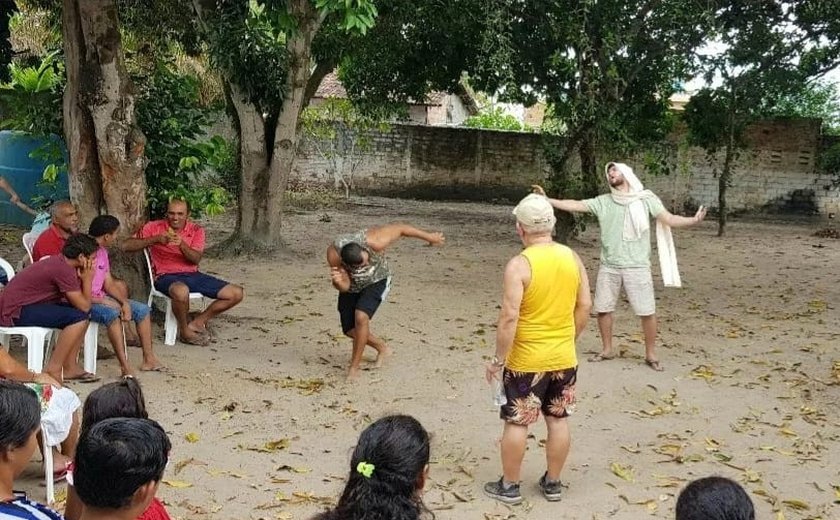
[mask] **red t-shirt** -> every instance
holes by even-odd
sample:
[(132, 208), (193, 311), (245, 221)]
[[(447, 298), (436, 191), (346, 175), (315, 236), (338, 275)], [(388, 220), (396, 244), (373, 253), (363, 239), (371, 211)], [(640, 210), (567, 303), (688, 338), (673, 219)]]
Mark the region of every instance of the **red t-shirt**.
[(36, 262), (45, 256), (60, 255), (67, 239), (62, 237), (54, 224), (51, 224), (48, 228), (41, 233), (36, 240), (32, 250), (33, 261)]
[[(188, 261), (181, 251), (179, 247), (171, 244), (155, 244), (150, 247), (151, 258), (154, 272), (156, 277), (166, 274), (181, 273), (198, 272), (198, 265)], [(184, 243), (196, 251), (203, 252), (205, 245), (205, 232), (203, 227), (188, 221), (178, 233)], [(166, 220), (157, 220), (146, 223), (138, 233), (139, 238), (146, 239), (166, 233), (170, 226)]]
[(170, 516), (161, 501), (156, 496), (146, 510), (139, 516), (137, 520), (171, 520)]
[(24, 269), (11, 279), (0, 294), (0, 326), (13, 326), (13, 321), (20, 317), (20, 311), (23, 306), (35, 304), (54, 303), (60, 303), (67, 292), (81, 291), (81, 281), (78, 276), (75, 268), (69, 265), (63, 255), (53, 255), (42, 261), (37, 261)]

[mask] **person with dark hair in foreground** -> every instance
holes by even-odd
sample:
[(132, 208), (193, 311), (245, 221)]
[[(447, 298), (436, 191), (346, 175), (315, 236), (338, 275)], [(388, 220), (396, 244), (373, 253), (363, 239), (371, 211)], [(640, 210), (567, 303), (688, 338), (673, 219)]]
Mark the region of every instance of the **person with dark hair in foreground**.
[(60, 383), (66, 380), (78, 380), (86, 382), (98, 381), (99, 377), (85, 371), (78, 363), (78, 356), (89, 322), (89, 316), (92, 304), (91, 286), (94, 275), (93, 258), (98, 248), (97, 242), (87, 235), (75, 234), (67, 239), (61, 254), (36, 262), (19, 273), (8, 283), (0, 295), (0, 325), (8, 327), (15, 326), (23, 327), (32, 326), (60, 329), (53, 352), (43, 371)]
[[(206, 242), (204, 228), (189, 220), (190, 210), (188, 203), (184, 200), (174, 199), (168, 203), (166, 219), (147, 222), (137, 233), (135, 237), (127, 239), (122, 245), (123, 251), (132, 252), (148, 248), (155, 278), (154, 283), (155, 288), (172, 299), (172, 310), (178, 322), (179, 341), (189, 344), (206, 346), (209, 342), (207, 325), (211, 319), (239, 304), (244, 298), (244, 288), (199, 271), (199, 264), (203, 256)], [(199, 293), (214, 300), (205, 310), (189, 321), (190, 293)]]
[(157, 423), (148, 419), (126, 418), (113, 418), (104, 420), (88, 428), (83, 429), (75, 459), (74, 482), (75, 491), (84, 505), (81, 516), (81, 520), (94, 520), (119, 518), (132, 519), (137, 518), (147, 510), (153, 501), (166, 467), (171, 444), (163, 428)]
[(0, 380), (8, 380), (22, 383), (33, 391), (39, 399), (39, 408), (41, 412), (41, 450), (49, 449), (53, 450), (53, 479), (59, 480), (65, 477), (74, 454), (79, 433), (79, 415), (77, 411), (81, 406), (80, 400), (74, 392), (60, 384), (47, 374), (33, 372), (10, 356), (4, 349), (0, 347)]
[(0, 520), (64, 520), (60, 514), (45, 506), (31, 501), (13, 490), (13, 480), (24, 470), (37, 447), (37, 435), (41, 418), (39, 402), (35, 393), (24, 385), (0, 379), (0, 456)]
[(143, 360), (140, 371), (161, 371), (165, 369), (161, 362), (157, 359), (153, 349), (150, 307), (146, 304), (126, 297), (127, 292), (111, 274), (109, 256), (107, 247), (115, 242), (120, 225), (119, 219), (111, 215), (100, 215), (92, 219), (88, 233), (100, 244), (94, 258), (95, 274), (92, 283), (92, 291), (93, 303), (91, 311), (91, 320), (107, 327), (108, 336), (120, 365), (122, 376), (134, 374), (125, 352), (126, 338), (125, 322), (131, 321), (135, 322), (142, 348)]
[[(118, 418), (148, 419), (148, 415), (142, 388), (138, 380), (132, 377), (125, 377), (118, 381), (106, 384), (92, 392), (86, 399), (83, 411), (82, 428), (82, 435), (98, 423), (107, 419)], [(81, 516), (83, 507), (73, 485), (73, 470), (68, 479), (71, 484), (68, 488), (68, 494), (65, 514), (66, 520), (78, 520)], [(170, 520), (168, 513), (161, 501), (155, 497), (144, 512), (139, 516), (137, 520)]]
[(696, 480), (690, 483), (679, 495), (676, 506), (676, 520), (755, 520), (754, 506), (750, 498), (742, 486), (732, 480), (722, 477), (713, 476)]
[(445, 240), (443, 233), (424, 231), (406, 224), (391, 224), (340, 236), (328, 247), (327, 256), (332, 284), (339, 291), (338, 308), (342, 329), (345, 335), (354, 339), (348, 379), (355, 379), (359, 374), (363, 352), (366, 344), (377, 351), (377, 366), (381, 366), (382, 360), (393, 352), (382, 340), (370, 332), (370, 321), (380, 305), (385, 299), (390, 289), (391, 273), (384, 254), (385, 249), (401, 238), (406, 237), (424, 240), (431, 246), (442, 246)]
[(362, 433), (350, 460), (350, 471), (345, 488), (335, 509), (316, 515), (312, 520), (416, 520), (429, 513), (422, 501), (422, 492), (429, 475), (430, 445), (429, 434), (415, 418), (404, 415), (394, 415), (381, 418), (370, 425)]

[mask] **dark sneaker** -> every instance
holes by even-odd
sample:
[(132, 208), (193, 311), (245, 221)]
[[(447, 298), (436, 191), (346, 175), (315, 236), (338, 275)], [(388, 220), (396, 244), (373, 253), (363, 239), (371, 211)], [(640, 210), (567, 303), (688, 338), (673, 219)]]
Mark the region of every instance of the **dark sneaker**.
[(561, 481), (548, 481), (546, 472), (539, 480), (539, 486), (543, 494), (548, 501), (557, 501), (561, 500), (562, 485)]
[(487, 495), (506, 504), (517, 504), (521, 503), (523, 499), (520, 492), (520, 488), (519, 484), (509, 484), (509, 488), (504, 486), (502, 477), (499, 480), (486, 483), (484, 487), (484, 490)]

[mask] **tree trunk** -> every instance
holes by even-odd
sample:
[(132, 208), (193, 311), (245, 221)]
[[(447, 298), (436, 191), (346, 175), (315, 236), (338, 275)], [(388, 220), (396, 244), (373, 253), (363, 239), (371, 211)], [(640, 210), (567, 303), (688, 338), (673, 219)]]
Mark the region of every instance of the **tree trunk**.
[(724, 236), (726, 230), (727, 216), (726, 192), (730, 182), (731, 174), (731, 166), (734, 153), (734, 143), (731, 137), (725, 149), (725, 155), (724, 164), (719, 179), (718, 210), (719, 215), (717, 236)]
[(298, 120), (306, 99), (306, 91), (310, 73), (311, 42), (321, 23), (308, 0), (291, 1), (290, 11), (297, 14), (299, 26), (287, 45), (290, 57), (290, 71), (287, 80), (286, 96), (273, 129), (273, 142), (268, 142), (272, 133), (267, 131), (266, 122), (256, 106), (248, 100), (235, 85), (230, 85), (232, 98), (240, 129), (242, 190), (235, 234), (225, 244), (226, 249), (238, 254), (252, 250), (270, 250), (282, 245), (281, 229), (284, 195), (295, 158), (298, 142)]
[[(144, 153), (146, 139), (135, 120), (133, 86), (124, 67), (116, 5), (113, 0), (63, 0), (63, 28), (68, 85), (64, 97), (65, 131), (70, 158), (69, 173), (71, 198), (78, 208), (83, 227), (95, 216), (106, 211), (121, 221), (120, 234), (126, 236), (134, 232), (146, 219), (146, 189), (144, 171), (146, 164)], [(147, 281), (141, 261), (135, 258), (117, 258), (114, 271), (123, 275), (135, 295), (145, 294)]]

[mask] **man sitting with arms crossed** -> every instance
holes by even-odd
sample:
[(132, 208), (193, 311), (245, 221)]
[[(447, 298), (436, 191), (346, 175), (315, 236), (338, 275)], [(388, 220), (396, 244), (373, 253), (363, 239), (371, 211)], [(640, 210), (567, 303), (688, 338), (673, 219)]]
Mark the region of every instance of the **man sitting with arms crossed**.
[[(131, 253), (149, 247), (155, 278), (155, 288), (172, 299), (172, 309), (178, 323), (179, 339), (185, 343), (197, 345), (208, 345), (207, 324), (213, 318), (239, 304), (244, 298), (244, 288), (199, 271), (199, 266), (205, 246), (205, 230), (189, 220), (189, 206), (185, 201), (174, 199), (168, 203), (166, 219), (151, 221), (145, 224), (134, 238), (127, 239), (122, 246), (123, 250)], [(197, 292), (215, 300), (200, 314), (188, 322), (190, 292)]]

